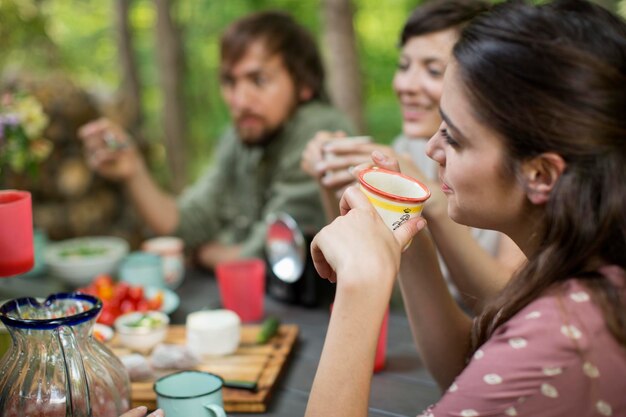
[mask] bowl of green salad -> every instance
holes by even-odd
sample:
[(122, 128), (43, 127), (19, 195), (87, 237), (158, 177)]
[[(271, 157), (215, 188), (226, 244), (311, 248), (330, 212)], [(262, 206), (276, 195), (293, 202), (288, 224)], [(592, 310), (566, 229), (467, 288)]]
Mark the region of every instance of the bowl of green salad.
[(75, 287), (84, 286), (90, 283), (93, 278), (101, 274), (111, 274), (115, 273), (120, 262), (129, 252), (129, 245), (123, 238), (109, 236), (97, 236), (93, 237), (84, 237), (69, 239), (49, 244), (46, 248), (44, 257), (46, 265), (52, 275)]
[(144, 353), (148, 352), (165, 339), (169, 323), (169, 318), (165, 313), (157, 311), (147, 311), (145, 312), (132, 312), (121, 315), (115, 321), (114, 326), (120, 343), (124, 346), (132, 350)]

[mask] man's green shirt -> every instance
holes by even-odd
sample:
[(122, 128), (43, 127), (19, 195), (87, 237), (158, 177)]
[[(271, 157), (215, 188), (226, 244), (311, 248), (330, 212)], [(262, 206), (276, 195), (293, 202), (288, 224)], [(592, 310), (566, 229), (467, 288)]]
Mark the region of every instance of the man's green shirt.
[(202, 177), (182, 194), (178, 200), (180, 220), (176, 234), (184, 239), (188, 247), (196, 247), (203, 243), (215, 241), (225, 244), (242, 244), (242, 257), (263, 256), (266, 229), (265, 220), (269, 213), (286, 212), (295, 219), (305, 233), (314, 233), (325, 225), (325, 219), (316, 181), (300, 170), (300, 159), (307, 142), (320, 130), (352, 132), (352, 127), (345, 117), (336, 109), (325, 103), (314, 101), (300, 106), (276, 136), (264, 146), (245, 146), (232, 127), (220, 138), (213, 163)]

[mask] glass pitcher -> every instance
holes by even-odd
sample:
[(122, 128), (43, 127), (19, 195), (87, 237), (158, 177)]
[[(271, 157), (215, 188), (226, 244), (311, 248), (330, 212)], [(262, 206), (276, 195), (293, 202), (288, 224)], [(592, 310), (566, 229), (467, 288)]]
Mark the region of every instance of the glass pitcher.
[(93, 326), (102, 306), (101, 301), (93, 296), (77, 293), (61, 293), (51, 295), (42, 303), (33, 298), (22, 298), (8, 301), (0, 307), (0, 320), (5, 324), (11, 335), (13, 344), (0, 361), (0, 417), (44, 416), (49, 417), (117, 417), (130, 408), (130, 385), (128, 375), (120, 360), (105, 346), (92, 336)]

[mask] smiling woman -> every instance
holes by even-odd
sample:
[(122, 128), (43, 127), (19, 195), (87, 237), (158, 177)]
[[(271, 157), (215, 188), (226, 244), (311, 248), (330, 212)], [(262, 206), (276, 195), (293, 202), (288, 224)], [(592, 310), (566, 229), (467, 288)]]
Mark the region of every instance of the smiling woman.
[(439, 131), (429, 142), (427, 148), (428, 156), (440, 165), (439, 173), (443, 191), (447, 198), (447, 212), (450, 218), (459, 224), (467, 224), (484, 229), (501, 230), (511, 237), (510, 228), (516, 224), (513, 220), (518, 216), (526, 196), (516, 185), (517, 175), (510, 169), (507, 157), (508, 151), (499, 136), (493, 134), (492, 130), (474, 118), (472, 109), (466, 96), (458, 93), (464, 86), (458, 76), (458, 64), (453, 63), (448, 67), (441, 105), (441, 114), (444, 121)]
[[(416, 178), (428, 186), (433, 196), (424, 208), (423, 215), (429, 223), (429, 230), (438, 252), (441, 270), (457, 299), (470, 309), (478, 311), (485, 301), (507, 282), (513, 272), (524, 260), (524, 256), (508, 237), (494, 231), (457, 225), (448, 218), (446, 197), (440, 190), (449, 191), (449, 187), (439, 181), (438, 164), (426, 155), (426, 141), (437, 132), (441, 121), (439, 106), (443, 88), (444, 71), (450, 59), (452, 48), (464, 26), (476, 16), (488, 10), (489, 5), (479, 0), (443, 0), (426, 3), (416, 8), (407, 19), (399, 38), (400, 50), (393, 85), (402, 113), (402, 134), (395, 139), (391, 147), (375, 143), (363, 143), (343, 141), (340, 134), (321, 132), (310, 142), (302, 156), (301, 164), (304, 170), (320, 182), (328, 221), (338, 215), (338, 198), (360, 169), (373, 163), (387, 169), (398, 169), (385, 155), (398, 159), (402, 173)], [(399, 295), (392, 297), (392, 305), (400, 304)], [(356, 171), (350, 167), (361, 164)], [(327, 155), (335, 155), (331, 160)]]

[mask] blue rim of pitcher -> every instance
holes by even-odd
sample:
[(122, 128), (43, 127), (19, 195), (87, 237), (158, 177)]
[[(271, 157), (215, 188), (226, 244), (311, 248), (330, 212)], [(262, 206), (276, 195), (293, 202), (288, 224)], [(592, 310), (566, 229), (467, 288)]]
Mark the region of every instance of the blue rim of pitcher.
[[(32, 297), (19, 298), (7, 301), (0, 308), (0, 319), (5, 325), (13, 327), (25, 329), (48, 330), (56, 328), (63, 325), (75, 325), (83, 323), (93, 319), (99, 314), (102, 308), (102, 304), (101, 300), (91, 295), (75, 292), (69, 293), (58, 293), (49, 295), (42, 303)], [(37, 305), (44, 306), (49, 305), (53, 302), (61, 299), (76, 299), (92, 303), (92, 307), (87, 310), (80, 313), (68, 316), (50, 319), (16, 319), (7, 315), (20, 306), (25, 305)]]
[[(224, 379), (220, 376), (216, 374), (204, 371), (190, 370), (184, 370), (172, 373), (164, 376), (156, 380), (153, 385), (153, 389), (156, 394), (164, 398), (175, 399), (187, 399), (196, 398), (212, 394), (218, 391), (223, 388), (224, 384)], [(185, 373), (197, 373), (205, 375), (210, 375), (219, 379), (221, 383), (221, 385), (213, 390), (199, 394), (195, 395), (177, 396), (160, 393), (157, 389), (157, 384), (161, 381), (173, 376)]]

